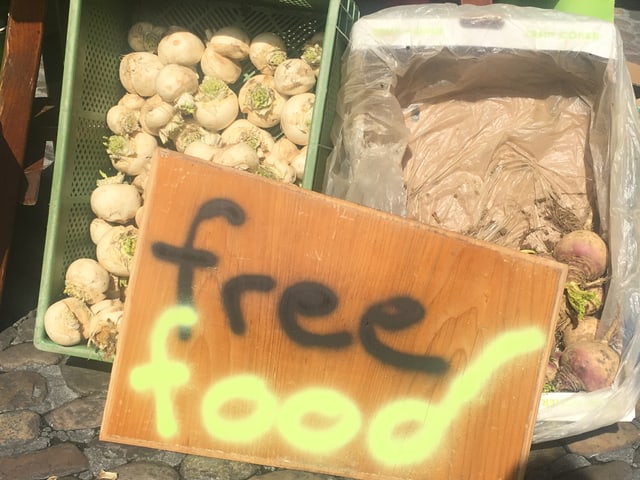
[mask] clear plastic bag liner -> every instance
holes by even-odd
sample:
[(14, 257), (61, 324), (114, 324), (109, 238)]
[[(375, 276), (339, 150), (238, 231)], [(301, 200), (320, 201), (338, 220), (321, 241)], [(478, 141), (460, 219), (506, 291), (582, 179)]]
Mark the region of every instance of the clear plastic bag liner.
[(352, 27), (350, 44), (344, 56), (333, 135), (334, 148), (328, 160), (324, 191), (330, 195), (514, 248), (548, 252), (562, 234), (581, 227), (596, 230), (610, 245), (610, 279), (600, 322), (600, 333), (619, 325), (621, 364), (613, 387), (592, 392), (574, 392), (551, 405), (540, 406), (532, 441), (542, 442), (584, 433), (617, 422), (634, 407), (640, 395), (640, 166), (640, 123), (619, 34), (613, 23), (548, 10), (500, 4), (478, 7), (471, 5), (429, 4), (391, 7), (362, 17)]

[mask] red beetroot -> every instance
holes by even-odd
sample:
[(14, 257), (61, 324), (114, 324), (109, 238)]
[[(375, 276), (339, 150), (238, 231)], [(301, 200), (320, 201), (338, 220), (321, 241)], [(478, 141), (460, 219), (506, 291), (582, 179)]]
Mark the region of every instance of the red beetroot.
[(577, 230), (566, 234), (556, 244), (554, 250), (553, 255), (556, 260), (569, 265), (569, 274), (568, 281), (576, 280), (580, 283), (589, 282), (593, 281), (603, 276), (606, 272), (608, 257), (608, 252), (606, 244), (602, 238), (594, 232), (589, 230)]
[(585, 391), (589, 392), (608, 387), (613, 383), (619, 367), (620, 359), (617, 353), (604, 342), (584, 341), (567, 346), (560, 357), (560, 365), (554, 383), (557, 390), (566, 391)]

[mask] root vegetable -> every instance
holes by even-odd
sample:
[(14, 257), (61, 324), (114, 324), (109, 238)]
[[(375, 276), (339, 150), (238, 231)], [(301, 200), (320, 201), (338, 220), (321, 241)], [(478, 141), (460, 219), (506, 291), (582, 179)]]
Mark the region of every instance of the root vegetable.
[(111, 223), (123, 224), (131, 221), (134, 217), (137, 210), (142, 205), (142, 200), (140, 194), (134, 185), (124, 183), (118, 184), (110, 184), (100, 185), (92, 191), (90, 198), (90, 205), (93, 212), (97, 217)]
[(290, 164), (296, 173), (296, 177), (299, 181), (303, 179), (305, 170), (308, 147), (304, 146), (299, 150), (297, 155), (296, 155), (290, 160)]
[(220, 147), (208, 144), (201, 140), (197, 140), (188, 144), (185, 148), (183, 153), (187, 155), (195, 157), (208, 162), (212, 161), (213, 156), (217, 154), (221, 151)]
[(169, 33), (162, 37), (157, 47), (158, 56), (165, 65), (170, 64), (178, 64), (190, 67), (197, 65), (199, 63), (205, 48), (204, 42), (198, 36), (191, 32), (182, 30)]
[(599, 320), (595, 317), (591, 316), (585, 316), (574, 324), (570, 324), (565, 327), (562, 332), (563, 345), (568, 346), (583, 342), (594, 342)]
[(213, 77), (222, 79), (225, 83), (232, 84), (239, 80), (242, 71), (242, 67), (237, 61), (222, 55), (215, 50), (212, 46), (208, 45), (205, 50), (200, 61), (200, 67), (205, 76)]
[(257, 126), (245, 119), (237, 119), (231, 125), (221, 132), (221, 137), (223, 144), (230, 145), (240, 143), (245, 143), (252, 147), (257, 152), (259, 160), (262, 161), (269, 156), (275, 144), (274, 138), (268, 131)]
[(316, 77), (312, 68), (307, 62), (300, 58), (291, 58), (283, 61), (275, 70), (274, 75), (274, 88), (281, 94), (287, 96), (291, 96), (308, 92), (312, 90), (316, 82)]
[(115, 134), (120, 135), (128, 135), (140, 129), (139, 118), (140, 110), (134, 110), (119, 104), (118, 104), (111, 107), (107, 112), (106, 120), (108, 128)]
[(119, 105), (135, 111), (141, 109), (145, 102), (145, 98), (137, 94), (131, 93), (126, 93), (118, 100), (117, 105)]
[(101, 218), (94, 218), (90, 224), (90, 236), (93, 243), (97, 244), (100, 238), (115, 226)]
[(562, 353), (560, 360), (560, 365), (554, 383), (557, 389), (564, 391), (584, 391), (589, 392), (609, 387), (613, 383), (619, 367), (620, 361), (619, 355), (605, 342), (584, 341), (567, 346)]
[(131, 225), (126, 226), (116, 226), (100, 239), (96, 247), (96, 253), (97, 261), (110, 273), (119, 277), (129, 277), (131, 272), (131, 268), (133, 261), (138, 234), (138, 229)]
[(63, 346), (72, 346), (78, 344), (87, 337), (90, 320), (92, 315), (88, 306), (80, 299), (73, 297), (67, 297), (50, 305), (44, 315), (44, 328), (47, 335), (53, 342)]
[(316, 76), (318, 75), (322, 56), (322, 52), (324, 36), (324, 32), (318, 32), (305, 42), (301, 56), (302, 59), (310, 65)]
[(146, 99), (140, 110), (139, 121), (142, 129), (147, 133), (154, 136), (158, 136), (161, 129), (167, 126), (176, 113), (176, 108), (170, 103), (163, 100), (158, 94)]
[(156, 77), (164, 65), (157, 55), (149, 52), (133, 52), (123, 56), (120, 62), (119, 69), (119, 78), (121, 83), (127, 92), (137, 94), (144, 97), (150, 97), (156, 93)]
[(279, 159), (275, 159), (274, 163), (268, 164), (263, 163), (258, 170), (258, 174), (266, 178), (274, 179), (283, 183), (292, 183), (296, 180), (296, 175), (293, 167)]
[(223, 165), (242, 170), (251, 170), (257, 168), (259, 164), (258, 152), (246, 143), (237, 143), (239, 144), (230, 145), (223, 148), (211, 158), (212, 163)]
[(92, 307), (93, 315), (89, 327), (88, 340), (88, 344), (94, 346), (107, 358), (115, 355), (120, 324), (124, 313), (124, 303), (118, 299), (104, 301), (94, 309)]
[(144, 215), (144, 205), (142, 205), (137, 211), (134, 218), (135, 225), (139, 228), (141, 227), (142, 222)]
[(106, 143), (107, 152), (115, 169), (129, 176), (136, 176), (149, 168), (151, 159), (158, 144), (156, 137), (144, 131), (137, 131), (130, 136), (114, 135), (110, 136)]
[(568, 281), (576, 281), (581, 284), (581, 283), (593, 281), (603, 276), (606, 272), (608, 257), (607, 245), (601, 237), (593, 231), (587, 230), (575, 230), (564, 235), (555, 245), (553, 255), (556, 260), (569, 265), (569, 274)]
[(315, 98), (315, 94), (311, 93), (304, 93), (290, 97), (286, 102), (282, 111), (280, 124), (283, 134), (295, 144), (303, 146), (308, 144)]
[(172, 137), (176, 150), (183, 153), (189, 144), (195, 141), (201, 141), (210, 145), (216, 146), (220, 145), (221, 139), (221, 135), (203, 128), (198, 122), (193, 119), (189, 119), (184, 122), (180, 129), (177, 130)]
[(78, 298), (87, 304), (92, 305), (105, 299), (110, 284), (109, 272), (95, 260), (91, 258), (79, 258), (72, 262), (68, 267), (65, 273), (65, 284), (64, 293), (70, 296)]
[(162, 26), (157, 26), (149, 22), (141, 21), (131, 26), (128, 32), (128, 44), (133, 51), (144, 52), (156, 52), (160, 40), (165, 33), (166, 28)]
[(173, 63), (165, 65), (158, 71), (155, 82), (155, 88), (157, 93), (165, 102), (172, 103), (176, 101), (183, 93), (194, 93), (197, 91), (199, 82), (198, 74), (193, 68), (178, 64)]
[(285, 41), (277, 34), (270, 32), (264, 32), (253, 37), (250, 44), (249, 57), (250, 61), (260, 73), (265, 74), (272, 75), (279, 64), (287, 58), (286, 47)]
[(298, 155), (300, 150), (297, 145), (284, 136), (282, 136), (277, 140), (276, 140), (272, 149), (268, 157), (265, 158), (263, 162), (266, 164), (273, 164), (277, 161), (281, 161), (290, 164), (294, 157)]
[(235, 26), (226, 26), (215, 31), (210, 37), (207, 44), (222, 56), (238, 61), (244, 60), (249, 57), (250, 39), (247, 33), (239, 27)]
[(600, 286), (582, 289), (578, 282), (574, 281), (568, 281), (565, 286), (565, 296), (568, 303), (579, 320), (586, 315), (591, 315), (599, 311), (602, 305), (604, 297), (604, 293), (602, 287)]
[(259, 74), (247, 80), (238, 93), (238, 100), (240, 111), (246, 114), (248, 121), (261, 128), (270, 128), (276, 126), (280, 122), (281, 116), (287, 97), (283, 96), (276, 90), (273, 76)]
[(213, 131), (219, 131), (229, 126), (237, 117), (239, 111), (238, 96), (228, 86), (225, 82), (220, 79), (212, 77), (205, 77), (201, 83), (195, 97), (195, 109), (193, 113), (194, 118), (203, 128)]
[(149, 178), (149, 171), (147, 170), (136, 176), (131, 180), (131, 184), (137, 189), (141, 196), (144, 201), (144, 196), (146, 188), (147, 183)]

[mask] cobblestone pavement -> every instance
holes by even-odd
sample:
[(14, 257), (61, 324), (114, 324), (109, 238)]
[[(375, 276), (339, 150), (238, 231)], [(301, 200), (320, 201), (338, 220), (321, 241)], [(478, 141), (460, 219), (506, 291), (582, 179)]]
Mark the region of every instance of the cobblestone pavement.
[[(0, 332), (0, 480), (95, 480), (116, 478), (120, 480), (246, 480), (339, 480), (331, 476), (279, 469), (263, 466), (104, 442), (98, 437), (110, 374), (109, 365), (37, 350), (32, 343), (36, 312), (32, 312)], [(624, 422), (582, 436), (532, 447), (525, 480), (640, 480), (640, 419)]]

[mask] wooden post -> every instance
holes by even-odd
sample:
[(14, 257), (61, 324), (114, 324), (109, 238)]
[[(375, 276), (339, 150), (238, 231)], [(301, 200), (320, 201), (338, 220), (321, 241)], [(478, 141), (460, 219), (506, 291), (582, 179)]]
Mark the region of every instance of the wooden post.
[(0, 298), (4, 287), (6, 269), (15, 221), (16, 210), (26, 186), (24, 163), (30, 120), (40, 61), (40, 57), (47, 0), (13, 0), (10, 6), (5, 45), (0, 72)]

